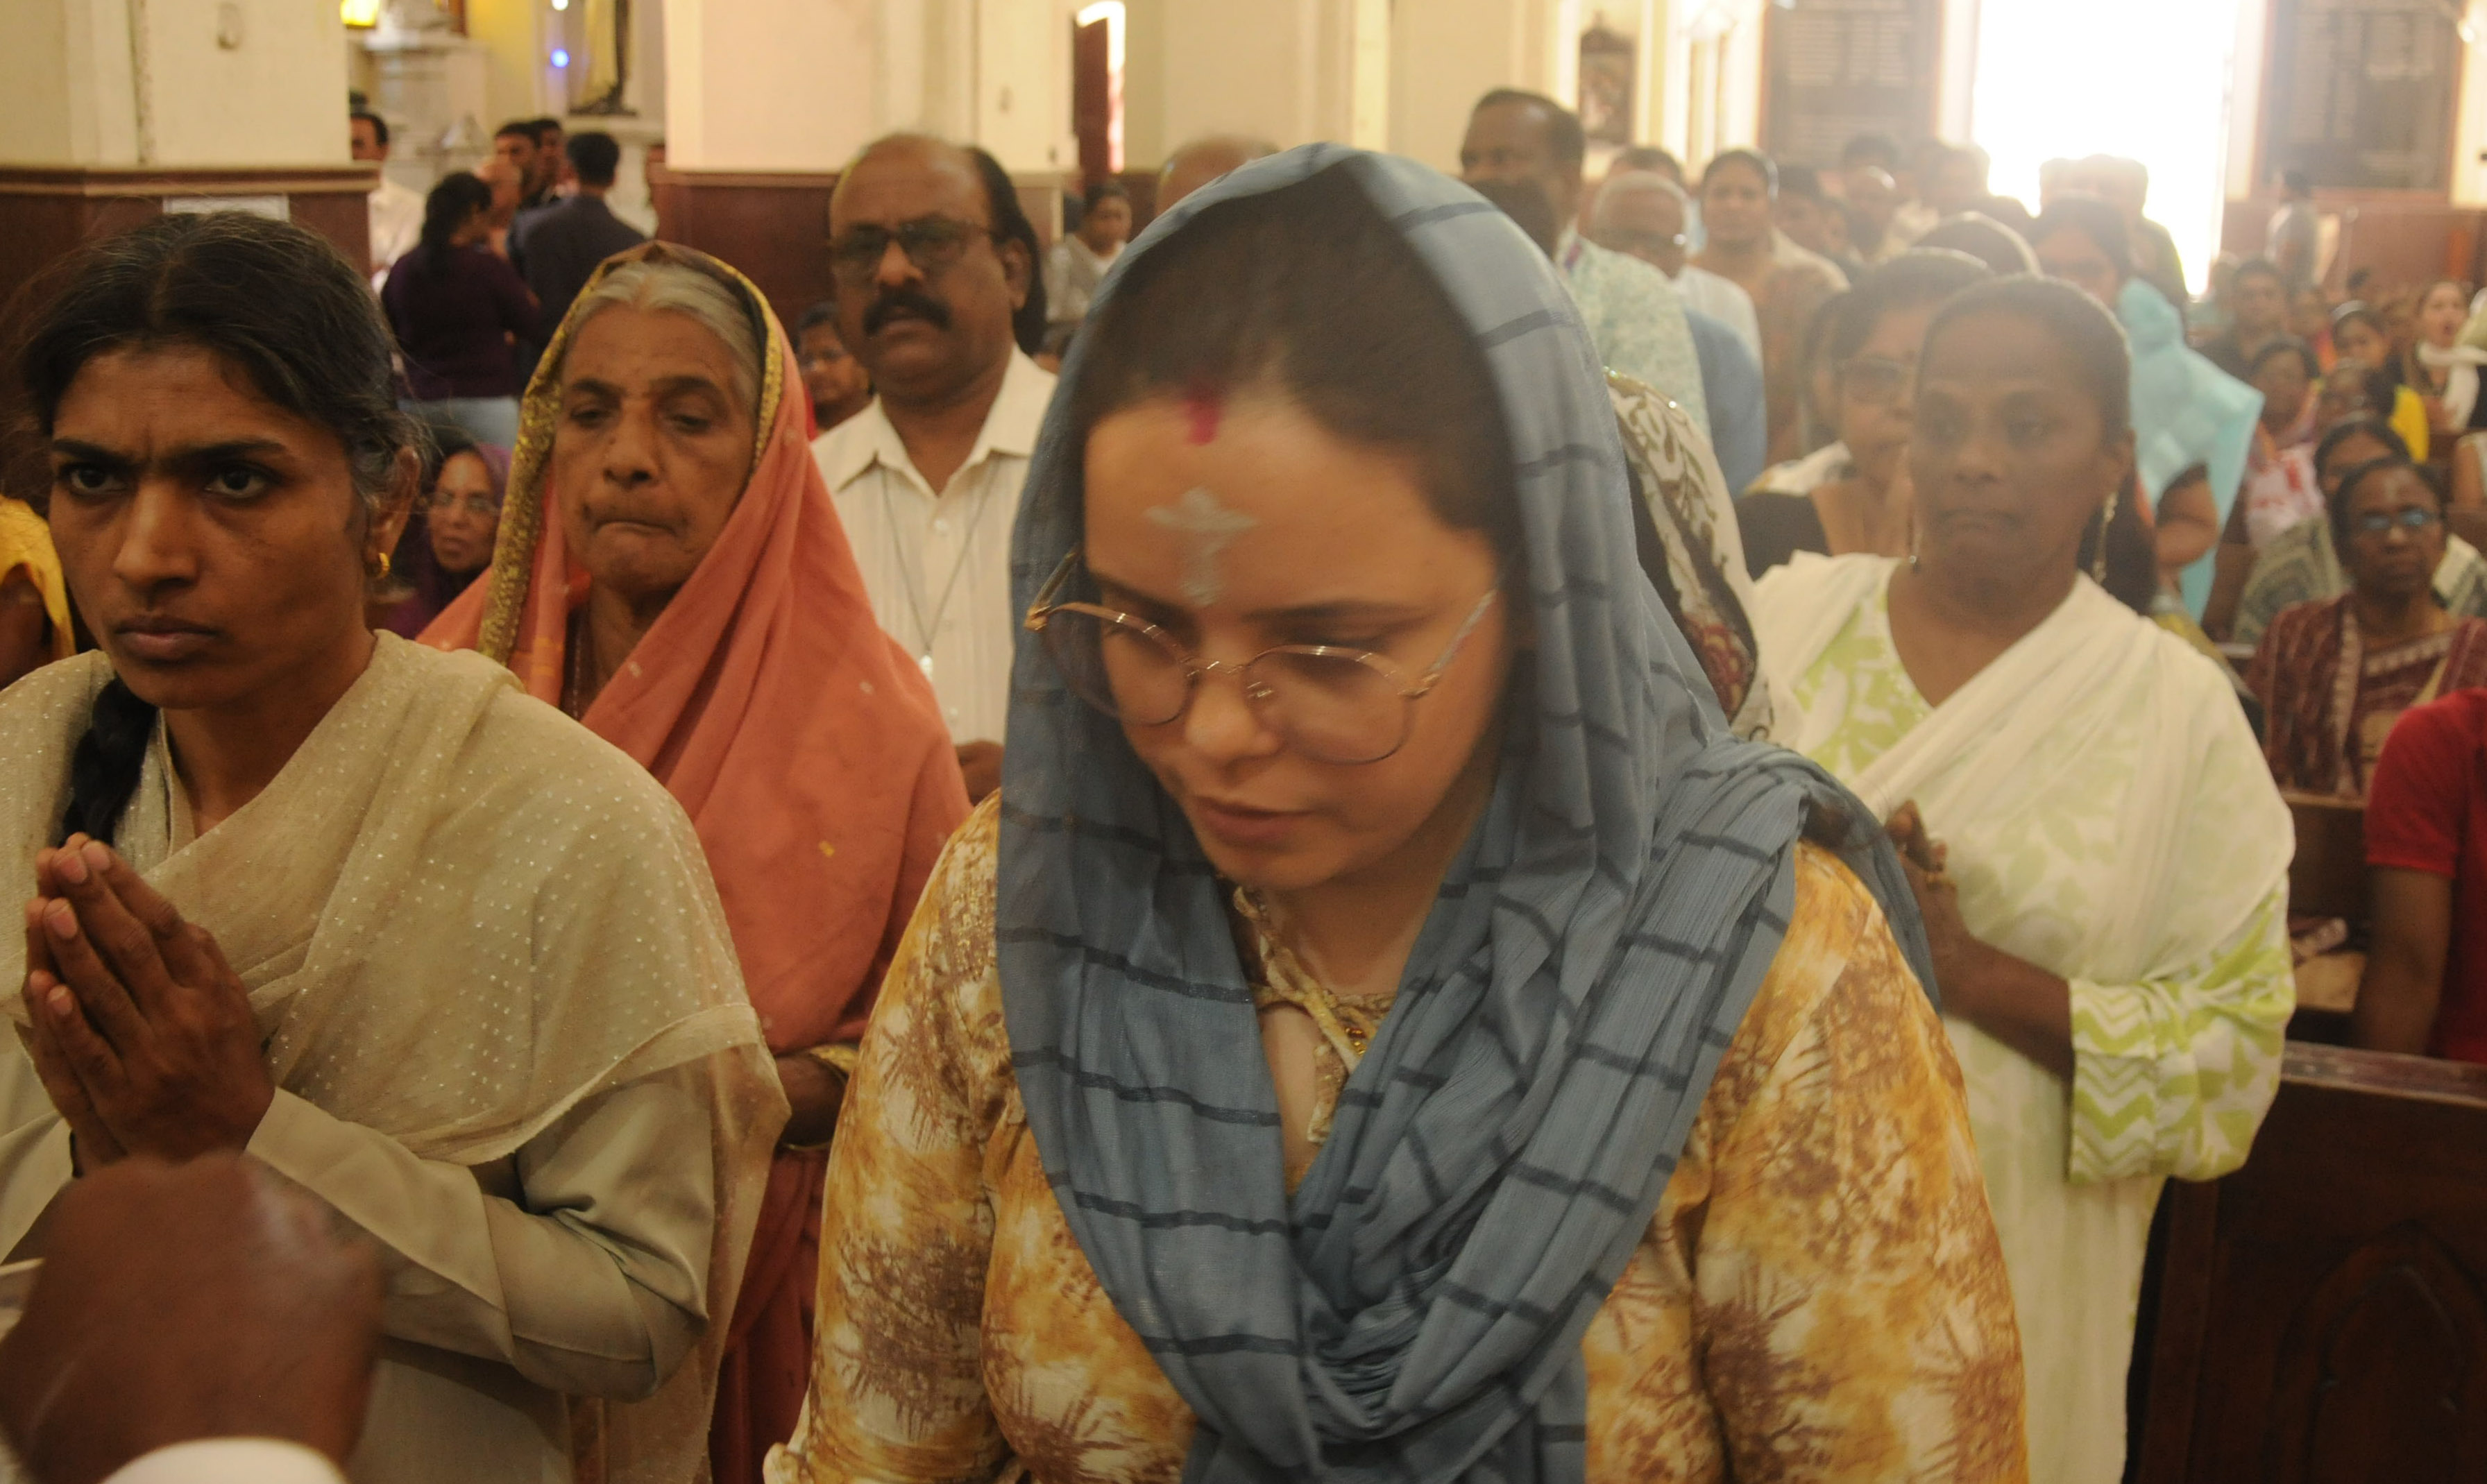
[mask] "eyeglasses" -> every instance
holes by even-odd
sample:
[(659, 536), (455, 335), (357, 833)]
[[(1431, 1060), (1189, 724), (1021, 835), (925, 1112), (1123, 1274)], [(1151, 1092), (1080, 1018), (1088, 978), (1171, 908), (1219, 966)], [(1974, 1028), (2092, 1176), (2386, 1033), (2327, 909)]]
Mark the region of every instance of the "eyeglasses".
[(1839, 388), (1843, 397), (1869, 406), (1887, 406), (1906, 400), (1913, 390), (1915, 367), (1911, 363), (1879, 356), (1858, 355), (1841, 363), (1837, 371)]
[(834, 276), (857, 286), (872, 281), (893, 240), (921, 273), (931, 279), (962, 260), (969, 243), (981, 237), (999, 242), (1002, 235), (981, 226), (936, 215), (906, 222), (893, 229), (874, 224), (857, 224), (830, 240), (828, 249)]
[(2415, 506), (2392, 512), (2373, 512), (2357, 517), (2352, 523), (2356, 534), (2370, 536), (2383, 534), (2396, 527), (2415, 534), (2440, 522), (2441, 517), (2437, 512)]
[(480, 517), (497, 518), (503, 504), (499, 496), (486, 494), (471, 494), (461, 496), (449, 493), (436, 492), (425, 499), (422, 506), (428, 514), (446, 514), (454, 510), (462, 509), (468, 514)]
[(1491, 588), (1479, 599), (1435, 662), (1412, 680), (1401, 666), (1379, 653), (1326, 645), (1285, 645), (1268, 649), (1241, 663), (1201, 659), (1160, 628), (1140, 617), (1096, 604), (1054, 601), (1069, 585), (1081, 554), (1075, 549), (1041, 591), (1024, 619), (1024, 628), (1040, 634), (1070, 689), (1089, 706), (1129, 726), (1171, 725), (1187, 713), (1202, 679), (1217, 672), (1235, 677), (1255, 715), (1303, 756), (1325, 763), (1357, 765), (1380, 762), (1403, 747), (1411, 732), (1414, 703), (1435, 688), (1499, 594)]

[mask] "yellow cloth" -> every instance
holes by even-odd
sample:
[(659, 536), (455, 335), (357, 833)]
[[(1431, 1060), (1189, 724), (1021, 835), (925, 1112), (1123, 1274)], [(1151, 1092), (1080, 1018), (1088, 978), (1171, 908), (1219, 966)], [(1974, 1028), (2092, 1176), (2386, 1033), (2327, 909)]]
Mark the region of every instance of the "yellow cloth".
[[(2008, 1284), (1970, 1135), (1963, 1087), (1938, 1020), (1905, 966), (1869, 894), (1829, 855), (1807, 846), (1798, 856), (1795, 919), (1722, 1063), (1645, 1237), (1585, 1335), (1589, 1481), (2025, 1479), (2023, 1378)], [(766, 1470), (770, 1484), (911, 1484), (996, 1476), (1048, 1484), (1172, 1479), (1181, 1472), (1195, 1420), (1101, 1287), (1062, 1216), (1019, 1106), (995, 966), (992, 911), (997, 810), (990, 802), (954, 837), (890, 972), (843, 1114), (827, 1189), (816, 1353), (803, 1420)], [(1311, 1134), (1326, 1134), (1345, 1076), (1387, 1006), (1329, 995), (1244, 912), (1239, 918), (1261, 1001), (1301, 1005), (1323, 1029)]]
[(2402, 385), (2396, 387), (2392, 411), (2389, 419), (2389, 425), (2404, 440), (2414, 461), (2425, 462), (2431, 450), (2430, 426), (2422, 400), (2412, 388)]
[[(382, 633), (370, 664), (255, 799), (198, 835), (160, 727), (116, 841), (147, 880), (215, 938), (249, 992), (278, 1094), (249, 1151), (326, 1202), (380, 1245), (390, 1284), (387, 1335), (369, 1428), (351, 1469), (359, 1484), (460, 1478), (567, 1480), (573, 1447), (601, 1458), (606, 1484), (680, 1484), (700, 1474), (717, 1362), (785, 1103), (741, 980), (719, 904), (687, 820), (659, 784), (617, 750), (517, 689), (508, 672), (478, 656), (435, 653)], [(70, 753), (112, 669), (98, 653), (43, 668), (0, 699), (0, 872), (25, 883), (62, 811)], [(0, 1250), (19, 1244), (69, 1174), (67, 1139), (26, 1055), (0, 1047)], [(23, 975), (22, 938), (0, 938), (0, 982)]]
[(44, 519), (23, 501), (0, 494), (0, 584), (19, 571), (26, 572), (40, 592), (50, 626), (52, 659), (67, 658), (74, 650), (74, 637), (62, 569)]

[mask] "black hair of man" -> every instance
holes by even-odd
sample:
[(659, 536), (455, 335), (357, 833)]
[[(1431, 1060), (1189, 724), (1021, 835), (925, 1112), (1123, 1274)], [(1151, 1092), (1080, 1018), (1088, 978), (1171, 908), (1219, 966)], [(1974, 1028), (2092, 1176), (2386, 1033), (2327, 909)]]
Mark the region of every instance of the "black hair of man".
[(1796, 197), (1809, 201), (1819, 206), (1828, 205), (1828, 199), (1821, 184), (1818, 172), (1811, 166), (1800, 164), (1788, 164), (1778, 168), (1777, 194), (1782, 197)]
[(2319, 380), (2323, 373), (2317, 354), (2304, 340), (2291, 336), (2282, 336), (2261, 346), (2248, 362), (2248, 378), (2258, 376), (2266, 363), (2277, 358), (2292, 356), (2300, 362), (2309, 381)]
[(1102, 200), (1122, 200), (1128, 205), (1131, 200), (1130, 192), (1119, 182), (1111, 180), (1101, 180), (1088, 187), (1083, 196), (1083, 207), (1093, 207)]
[(544, 116), (526, 122), (526, 126), (536, 139), (540, 147), (564, 134), (566, 129), (560, 120), (549, 116)]
[(1008, 172), (992, 154), (979, 147), (964, 147), (985, 188), (991, 228), (998, 241), (1018, 242), (1026, 254), (1028, 278), (1025, 301), (1013, 318), (1014, 337), (1021, 350), (1032, 355), (1042, 348), (1047, 326), (1047, 310), (1043, 270), (1044, 253), (1035, 229), (1020, 200)]
[(803, 311), (797, 322), (795, 331), (796, 338), (799, 341), (800, 336), (816, 326), (825, 323), (835, 327), (839, 316), (835, 299), (824, 299), (815, 302)]
[(620, 147), (611, 135), (599, 131), (589, 131), (568, 136), (563, 149), (580, 183), (585, 186), (609, 187), (614, 183), (620, 158)]
[(2266, 277), (2285, 288), (2286, 279), (2276, 264), (2267, 259), (2258, 257), (2244, 261), (2232, 271), (2231, 284), (2240, 282), (2249, 276)]
[(1520, 181), (1486, 181), (1475, 182), (1470, 187), (1509, 217), (1551, 259), (1559, 237), (1559, 231), (1552, 206), (1543, 186), (1533, 179)]
[(1888, 134), (1878, 131), (1866, 131), (1852, 137), (1841, 152), (1841, 165), (1843, 169), (1870, 165), (1896, 174), (1901, 167), (1902, 152), (1896, 140)]
[(384, 119), (377, 113), (363, 109), (355, 109), (349, 115), (349, 122), (367, 123), (373, 130), (374, 143), (383, 149), (390, 145), (389, 128)]
[(2293, 195), (2310, 195), (2312, 189), (2308, 173), (2299, 167), (2282, 171), (2281, 183), (2283, 190)]
[(496, 140), (503, 137), (523, 137), (533, 145), (538, 139), (534, 121), (513, 120), (496, 128), (493, 136)]
[(1489, 108), (1508, 106), (1526, 106), (1542, 110), (1547, 119), (1549, 150), (1555, 164), (1577, 174), (1585, 160), (1586, 147), (1585, 131), (1578, 115), (1547, 96), (1517, 89), (1497, 88), (1484, 95), (1471, 109), (1472, 116)]

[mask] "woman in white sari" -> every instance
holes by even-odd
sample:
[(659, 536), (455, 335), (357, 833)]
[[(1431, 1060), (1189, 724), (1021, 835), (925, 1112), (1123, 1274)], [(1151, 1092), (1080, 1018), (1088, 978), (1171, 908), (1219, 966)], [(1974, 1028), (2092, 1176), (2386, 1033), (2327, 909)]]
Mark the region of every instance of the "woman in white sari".
[(2067, 285), (2018, 278), (1970, 289), (1937, 315), (1923, 346), (1911, 453), (1920, 535), (1914, 558), (1802, 556), (1759, 584), (1756, 621), (1768, 672), (1784, 687), (1779, 735), (1847, 781), (1903, 843), (1927, 918), (1948, 1026), (1968, 1081), (1972, 1124), (2012, 1281), (2027, 1369), (2031, 1479), (2099, 1484), (2118, 1478), (2125, 1446), (2124, 1393), (2147, 1228), (2164, 1178), (2211, 1179), (2240, 1165), (2277, 1086), (2284, 1026), (2294, 1002), (2283, 913), (2292, 827), (2230, 687), (2206, 658), (2110, 598), (2079, 570), (2077, 551), (2132, 465), (2123, 337), (2104, 310)]
[(68, 1180), (122, 1159), (240, 1150), (323, 1201), (380, 1249), (387, 1286), (384, 1342), (363, 1440), (345, 1464), (356, 1483), (692, 1479), (703, 1472), (709, 1394), (772, 1140), (787, 1114), (697, 841), (680, 808), (646, 771), (475, 657), (428, 652), (366, 626), (364, 599), (405, 517), (417, 464), (391, 399), (387, 333), (355, 271), (303, 229), (225, 213), (165, 219), (86, 249), (44, 296), (18, 372), (51, 462), (50, 524), (74, 599), (103, 650), (43, 667), (0, 695), (0, 862), (35, 898), (0, 954), (19, 1028), (0, 1052), (0, 1251), (41, 1257), (43, 1214)]

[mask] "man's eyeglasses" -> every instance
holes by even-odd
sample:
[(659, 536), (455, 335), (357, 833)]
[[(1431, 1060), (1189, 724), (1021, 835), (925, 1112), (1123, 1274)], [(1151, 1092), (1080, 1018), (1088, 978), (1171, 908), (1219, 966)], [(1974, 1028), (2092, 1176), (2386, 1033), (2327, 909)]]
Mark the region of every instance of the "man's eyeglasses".
[(2381, 535), (2396, 527), (2415, 534), (2438, 523), (2442, 518), (2437, 512), (2414, 506), (2391, 512), (2371, 512), (2355, 518), (2351, 525), (2357, 534), (2370, 536)]
[(454, 510), (463, 509), (469, 515), (487, 518), (497, 518), (501, 510), (502, 502), (499, 496), (488, 494), (470, 494), (462, 496), (445, 492), (435, 492), (423, 500), (423, 509), (430, 514), (446, 514)]
[(834, 276), (856, 286), (873, 280), (893, 240), (920, 272), (930, 279), (961, 261), (970, 243), (980, 237), (999, 242), (1002, 235), (975, 224), (936, 215), (906, 222), (893, 229), (874, 224), (855, 224), (829, 240), (829, 256)]
[(1067, 685), (1081, 700), (1117, 721), (1135, 726), (1167, 726), (1185, 715), (1203, 679), (1216, 672), (1233, 676), (1257, 717), (1299, 752), (1319, 762), (1354, 765), (1383, 761), (1403, 747), (1411, 732), (1414, 703), (1435, 688), (1499, 594), (1491, 588), (1479, 599), (1434, 663), (1412, 679), (1398, 663), (1376, 652), (1323, 645), (1278, 645), (1239, 663), (1202, 659), (1147, 619), (1098, 604), (1057, 602), (1080, 560), (1075, 549), (1041, 591), (1024, 619), (1024, 628), (1040, 634)]
[(1842, 362), (1837, 370), (1838, 383), (1842, 397), (1864, 405), (1881, 406), (1906, 401), (1913, 392), (1915, 367), (1911, 363), (1881, 356), (1858, 355)]

